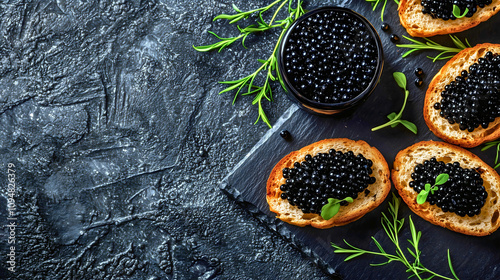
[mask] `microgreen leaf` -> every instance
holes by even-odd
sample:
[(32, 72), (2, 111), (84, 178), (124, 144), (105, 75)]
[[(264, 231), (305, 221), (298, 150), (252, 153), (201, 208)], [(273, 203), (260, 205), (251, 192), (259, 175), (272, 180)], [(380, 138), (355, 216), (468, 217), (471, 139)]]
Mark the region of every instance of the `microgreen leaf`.
[(340, 203), (344, 201), (345, 201), (352, 204), (353, 200), (351, 197), (347, 197), (341, 200), (332, 198), (328, 198), (328, 203), (323, 206), (321, 210), (321, 216), (324, 220), (328, 220), (332, 218), (339, 212), (340, 208)]
[(338, 213), (340, 209), (340, 205), (338, 200), (334, 203), (331, 202), (329, 198), (329, 203), (326, 204), (322, 207), (321, 211), (321, 215), (323, 219), (328, 220), (332, 218)]
[(453, 5), (453, 10), (452, 12), (454, 16), (458, 19), (463, 17), (467, 15), (466, 14), (470, 11), (469, 10), (467, 7), (464, 11), (462, 15), (460, 12), (460, 8), (456, 5)]
[(406, 77), (404, 73), (398, 72), (394, 72), (393, 75), (394, 78), (399, 87), (403, 89), (405, 93), (405, 97), (402, 108), (401, 108), (400, 112), (396, 114), (395, 112), (391, 113), (387, 117), (390, 121), (382, 125), (372, 128), (372, 132), (388, 126), (395, 127), (400, 123), (413, 133), (417, 134), (417, 129), (416, 125), (411, 122), (401, 119), (402, 114), (406, 105), (409, 94), (409, 92), (406, 88), (407, 82)]
[(400, 120), (401, 125), (402, 124), (408, 129), (415, 134), (417, 134), (418, 130), (417, 132), (417, 126), (413, 123), (409, 121), (404, 120)]
[(422, 190), (417, 196), (417, 199), (416, 200), (418, 204), (422, 204), (425, 203), (426, 200), (429, 193), (430, 192), (426, 190)]
[(407, 81), (406, 78), (405, 74), (401, 72), (394, 72), (393, 75), (394, 78), (399, 87), (405, 90), (406, 90)]
[(390, 114), (386, 117), (390, 120), (394, 120), (396, 117), (398, 115), (394, 112)]
[(439, 174), (436, 178), (435, 181), (435, 185), (442, 185), (448, 181), (449, 179), (449, 175), (445, 173), (441, 173), (443, 174)]
[(435, 182), (433, 186), (432, 187), (430, 183), (425, 183), (425, 189), (420, 192), (417, 196), (416, 200), (418, 204), (424, 204), (430, 192), (432, 194), (439, 189), (437, 186), (442, 185), (448, 181), (449, 177), (449, 175), (445, 173), (441, 173), (436, 177)]

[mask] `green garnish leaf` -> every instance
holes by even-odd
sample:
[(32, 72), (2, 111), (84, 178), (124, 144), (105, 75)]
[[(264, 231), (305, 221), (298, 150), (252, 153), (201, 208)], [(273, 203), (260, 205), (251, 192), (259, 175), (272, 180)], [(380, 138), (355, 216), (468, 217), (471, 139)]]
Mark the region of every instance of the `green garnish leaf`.
[(406, 90), (407, 81), (406, 78), (405, 74), (401, 72), (394, 72), (393, 75), (394, 78), (399, 87), (405, 90)]
[[(379, 263), (373, 263), (369, 266), (380, 266), (388, 264), (392, 262), (399, 262), (406, 266), (406, 272), (410, 274), (408, 278), (416, 277), (421, 280), (426, 279), (439, 278), (449, 280), (453, 279), (439, 274), (425, 267), (420, 258), (422, 254), (419, 248), (422, 232), (417, 230), (410, 216), (409, 217), (409, 223), (411, 235), (411, 239), (406, 240), (411, 245), (404, 250), (399, 239), (399, 235), (404, 223), (404, 218), (398, 219), (398, 214), (401, 201), (393, 194), (393, 198), (389, 205), (388, 214), (382, 212), (382, 225), (386, 234), (395, 246), (395, 253), (391, 254), (386, 252), (375, 238), (371, 237), (379, 251), (370, 251), (359, 248), (352, 245), (345, 240), (346, 249), (331, 242), (335, 254), (350, 254), (344, 259), (347, 261), (362, 255), (371, 255), (379, 257), (385, 257), (387, 261)], [(453, 268), (449, 249), (447, 253), (449, 268), (455, 280), (459, 280)], [(412, 258), (413, 256), (413, 261), (407, 257), (408, 252)]]
[(416, 200), (418, 204), (424, 204), (429, 194), (429, 192), (432, 194), (439, 189), (438, 186), (441, 185), (445, 184), (449, 179), (449, 175), (445, 173), (441, 173), (436, 177), (434, 185), (431, 187), (430, 183), (426, 183), (425, 185), (425, 189), (420, 192), (417, 196)]
[(426, 200), (429, 193), (430, 192), (426, 190), (422, 190), (417, 196), (417, 199), (416, 200), (418, 204), (422, 204), (425, 203)]
[(351, 197), (347, 197), (341, 200), (332, 198), (328, 198), (328, 203), (323, 206), (321, 210), (321, 217), (325, 220), (329, 220), (332, 218), (339, 212), (340, 208), (340, 203), (344, 201), (345, 201), (352, 204), (353, 200)]
[(449, 179), (449, 175), (445, 173), (441, 173), (443, 174), (439, 174), (436, 178), (435, 181), (435, 185), (442, 185), (448, 181)]
[(417, 126), (413, 123), (409, 121), (404, 120), (400, 120), (401, 125), (402, 124), (408, 129), (415, 134), (417, 134), (418, 130), (417, 131)]
[(387, 116), (388, 119), (392, 121), (393, 120), (396, 118), (397, 114), (394, 112), (390, 114)]
[(403, 105), (399, 113), (394, 112), (386, 116), (390, 121), (382, 125), (372, 128), (372, 132), (388, 126), (395, 127), (400, 123), (404, 126), (409, 130), (415, 134), (417, 134), (417, 129), (416, 125), (409, 121), (403, 120), (401, 118), (403, 112), (406, 105), (409, 94), (409, 91), (406, 89), (407, 81), (405, 74), (400, 72), (394, 72), (393, 75), (394, 78), (399, 87), (403, 89), (405, 93), (405, 97)]
[(464, 11), (462, 15), (460, 12), (460, 8), (456, 5), (453, 5), (453, 10), (452, 12), (453, 14), (457, 19), (465, 17), (469, 11), (469, 10), (467, 7)]

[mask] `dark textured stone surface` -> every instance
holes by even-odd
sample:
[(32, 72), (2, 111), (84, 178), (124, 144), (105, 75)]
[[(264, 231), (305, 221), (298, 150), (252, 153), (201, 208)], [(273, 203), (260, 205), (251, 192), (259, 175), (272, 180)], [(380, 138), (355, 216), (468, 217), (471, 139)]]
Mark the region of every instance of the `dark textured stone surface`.
[[(196, 53), (191, 45), (214, 42), (206, 30), (214, 30), (223, 35), (235, 34), (226, 22), (211, 22), (214, 15), (231, 12), (233, 2), (244, 10), (265, 5), (268, 1), (150, 1), (0, 1), (0, 156), (2, 196), (0, 206), (2, 225), (6, 223), (7, 163), (12, 162), (16, 167), (18, 224), (16, 238), (17, 270), (11, 275), (6, 269), (7, 230), (1, 230), (0, 279), (325, 279), (325, 274), (296, 248), (280, 236), (269, 231), (220, 191), (218, 183), (268, 129), (263, 123), (252, 125), (258, 114), (248, 99), (240, 99), (231, 107), (232, 95), (219, 96), (217, 92), (224, 88), (216, 81), (236, 78), (248, 73), (259, 63), (255, 59), (267, 56), (276, 33), (251, 37), (247, 42), (250, 51), (238, 45), (220, 53)], [(274, 103), (265, 106), (273, 123), (291, 103), (277, 89)]]
[[(304, 248), (297, 248), (286, 233), (270, 231), (259, 221), (219, 190), (219, 182), (248, 152), (269, 129), (263, 124), (252, 125), (258, 114), (248, 99), (241, 98), (231, 107), (232, 96), (216, 94), (223, 88), (217, 81), (238, 78), (250, 73), (258, 66), (257, 58), (267, 57), (277, 33), (248, 37), (249, 51), (238, 45), (219, 53), (197, 53), (192, 48), (192, 44), (205, 44), (215, 41), (206, 31), (213, 30), (224, 37), (236, 33), (225, 21), (212, 22), (212, 18), (221, 13), (230, 13), (233, 2), (243, 9), (259, 8), (270, 1), (213, 0), (113, 1), (52, 0), (48, 1), (0, 1), (0, 157), (2, 196), (0, 203), (1, 223), (7, 223), (5, 191), (7, 183), (7, 166), (9, 162), (16, 164), (18, 227), (16, 233), (17, 271), (10, 275), (6, 268), (7, 230), (0, 231), (0, 278), (16, 279), (328, 279), (328, 269), (318, 268), (316, 259)], [(357, 7), (370, 17), (376, 28), (380, 23), (378, 17), (364, 1), (306, 1), (309, 8), (329, 4)], [(277, 86), (273, 103), (265, 106), (272, 123), (291, 105)], [(392, 108), (401, 102), (399, 95), (389, 95), (386, 106)], [(397, 26), (397, 16), (385, 14), (393, 28)], [(367, 263), (360, 263), (359, 270), (366, 274)], [(387, 112), (381, 108), (378, 120), (382, 120)], [(389, 0), (388, 9), (395, 9), (394, 3)]]

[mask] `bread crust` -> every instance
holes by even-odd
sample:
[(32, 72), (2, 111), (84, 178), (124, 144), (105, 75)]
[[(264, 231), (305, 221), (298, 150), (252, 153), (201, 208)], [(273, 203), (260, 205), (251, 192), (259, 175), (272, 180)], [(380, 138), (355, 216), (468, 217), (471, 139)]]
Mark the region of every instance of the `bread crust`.
[[(396, 189), (402, 198), (412, 211), (424, 219), (432, 223), (466, 235), (481, 236), (489, 235), (498, 229), (500, 225), (499, 213), (500, 211), (500, 177), (497, 172), (472, 153), (464, 149), (444, 142), (422, 141), (411, 146), (399, 152), (395, 159), (391, 176)], [(411, 175), (416, 165), (435, 156), (438, 161), (451, 162), (459, 162), (462, 168), (474, 168), (479, 172), (484, 182), (484, 186), (488, 194), (485, 204), (481, 210), (481, 213), (472, 217), (467, 216), (463, 217), (451, 212), (443, 212), (437, 205), (430, 205), (428, 201), (421, 205), (416, 202), (417, 192), (408, 185), (411, 180)]]
[(495, 140), (500, 137), (500, 117), (498, 117), (485, 129), (481, 127), (476, 128), (473, 132), (463, 131), (459, 129), (459, 124), (449, 124), (447, 120), (439, 116), (439, 111), (434, 109), (433, 106), (436, 102), (440, 102), (442, 98), (441, 93), (446, 85), (459, 76), (462, 70), (468, 70), (469, 66), (477, 62), (478, 58), (482, 57), (489, 51), (500, 55), (500, 44), (494, 44), (486, 43), (477, 45), (475, 47), (464, 49), (448, 61), (435, 76), (431, 82), (425, 96), (423, 113), (425, 122), (431, 131), (437, 136), (447, 142), (468, 148), (475, 147), (489, 141)]
[[(379, 151), (362, 140), (356, 141), (344, 138), (322, 140), (304, 147), (297, 151), (292, 152), (280, 160), (275, 166), (270, 174), (266, 188), (266, 198), (271, 211), (277, 214), (277, 218), (291, 224), (303, 227), (307, 225), (317, 228), (324, 229), (347, 224), (359, 219), (367, 213), (374, 209), (384, 201), (389, 192), (391, 187), (390, 178), (390, 171), (386, 161)], [(331, 149), (344, 152), (353, 151), (355, 155), (360, 153), (373, 162), (372, 170), (377, 182), (368, 186), (369, 193), (361, 192), (357, 198), (346, 206), (341, 206), (340, 211), (331, 220), (325, 220), (318, 214), (309, 213), (305, 214), (296, 206), (291, 206), (287, 200), (280, 199), (281, 193), (280, 186), (287, 181), (282, 175), (282, 168), (293, 168), (294, 162), (302, 162), (307, 154), (315, 155), (319, 153), (326, 153)]]
[(420, 0), (400, 0), (400, 4), (398, 10), (401, 24), (412, 37), (429, 37), (433, 36), (460, 32), (474, 27), (487, 20), (498, 12), (500, 8), (500, 0), (493, 0), (491, 4), (482, 8), (478, 8), (478, 10), (471, 18), (465, 17), (454, 20), (449, 20), (445, 21), (438, 18), (434, 18), (428, 14), (423, 14), (421, 11), (423, 7)]

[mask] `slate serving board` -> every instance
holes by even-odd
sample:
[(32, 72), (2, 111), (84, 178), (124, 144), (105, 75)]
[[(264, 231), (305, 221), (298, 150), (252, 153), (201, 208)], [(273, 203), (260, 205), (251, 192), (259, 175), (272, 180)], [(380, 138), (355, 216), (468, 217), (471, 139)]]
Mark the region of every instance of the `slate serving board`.
[[(272, 128), (222, 182), (222, 187), (229, 195), (242, 203), (269, 227), (293, 242), (335, 279), (406, 279), (407, 275), (402, 264), (394, 263), (380, 267), (370, 267), (371, 263), (383, 262), (387, 259), (370, 256), (363, 256), (348, 262), (342, 261), (347, 255), (334, 253), (330, 243), (343, 244), (344, 239), (355, 246), (376, 251), (377, 249), (370, 237), (374, 236), (388, 252), (395, 250), (392, 243), (387, 237), (380, 223), (381, 212), (387, 210), (387, 200), (375, 210), (355, 222), (345, 226), (324, 230), (320, 230), (309, 227), (301, 228), (286, 224), (274, 218), (274, 214), (269, 211), (265, 198), (266, 181), (274, 165), (284, 156), (290, 152), (321, 139), (344, 137), (356, 140), (363, 140), (378, 148), (385, 157), (390, 167), (398, 151), (422, 140), (430, 140), (441, 141), (429, 131), (422, 117), (423, 101), (427, 85), (446, 61), (432, 62), (426, 55), (436, 56), (437, 52), (422, 52), (403, 59), (401, 55), (405, 50), (396, 47), (389, 39), (389, 35), (393, 33), (403, 35), (407, 34), (399, 24), (396, 12), (396, 5), (389, 0), (384, 20), (392, 27), (387, 33), (380, 30), (380, 13), (372, 12), (369, 4), (359, 1), (355, 5), (348, 2), (343, 5), (352, 9), (367, 17), (377, 29), (384, 45), (385, 65), (380, 83), (368, 100), (354, 111), (331, 117), (322, 117), (306, 113), (294, 105), (276, 122)], [(429, 223), (412, 213), (403, 202), (401, 209), (401, 218), (411, 215), (417, 229), (421, 231), (423, 236), (421, 241), (422, 261), (425, 266), (440, 274), (451, 277), (448, 267), (446, 251), (450, 249), (454, 267), (460, 279), (500, 279), (500, 231), (486, 237), (472, 237), (456, 233)], [(402, 105), (404, 94), (394, 81), (391, 74), (396, 71), (404, 72), (408, 79), (410, 95), (403, 119), (414, 122), (418, 128), (417, 136), (401, 126), (371, 132), (371, 128), (386, 122), (386, 116), (392, 112), (398, 112)], [(500, 31), (497, 27), (500, 21), (498, 16), (471, 30), (457, 34), (460, 39), (467, 38), (472, 45), (485, 42), (500, 43)], [(492, 166), (495, 156), (494, 149), (483, 152), (478, 148), (470, 150)], [(425, 71), (424, 86), (418, 89), (413, 83), (415, 76), (413, 72), (416, 67), (420, 67)], [(279, 136), (280, 130), (288, 130), (294, 138), (290, 141), (286, 141)], [(411, 236), (407, 223), (399, 240), (403, 242)], [(450, 38), (446, 36), (432, 38), (445, 45), (452, 45)], [(402, 246), (410, 246), (404, 242)]]

